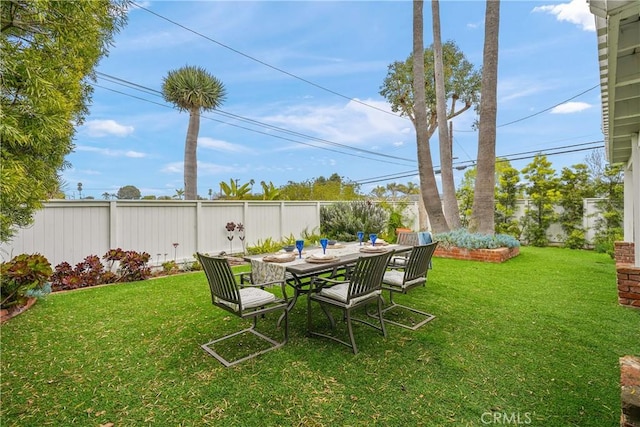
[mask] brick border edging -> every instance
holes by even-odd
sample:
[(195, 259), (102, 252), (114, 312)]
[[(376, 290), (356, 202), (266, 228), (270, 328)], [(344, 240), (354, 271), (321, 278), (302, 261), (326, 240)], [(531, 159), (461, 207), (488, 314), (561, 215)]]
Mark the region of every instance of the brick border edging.
[(12, 310), (4, 309), (0, 310), (0, 324), (1, 324), (15, 317), (24, 312), (33, 306), (36, 302), (38, 298), (29, 298), (25, 305), (17, 307)]
[(433, 256), (435, 257), (488, 262), (495, 263), (501, 263), (519, 255), (519, 247), (510, 248), (484, 249), (471, 249), (456, 247), (445, 248), (441, 246), (438, 246), (435, 251)]
[(640, 358), (628, 355), (619, 359), (620, 367), (621, 406), (621, 419), (620, 423), (621, 427), (631, 427), (640, 426)]
[(618, 301), (620, 305), (640, 309), (640, 267), (634, 266), (635, 256), (635, 246), (633, 242), (614, 242), (614, 254), (616, 262), (617, 279)]

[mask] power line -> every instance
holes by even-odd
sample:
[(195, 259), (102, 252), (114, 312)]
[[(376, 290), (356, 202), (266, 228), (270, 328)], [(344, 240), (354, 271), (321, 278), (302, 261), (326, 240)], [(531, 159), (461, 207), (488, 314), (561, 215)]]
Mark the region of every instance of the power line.
[[(345, 152), (330, 148), (324, 147), (301, 141), (250, 128), (236, 124), (227, 122), (203, 115), (201, 115), (201, 118), (221, 123), (230, 126), (275, 138), (303, 145), (322, 150), (334, 152), (345, 155), (388, 164), (393, 164), (403, 166), (407, 165), (387, 160), (377, 159)], [(164, 107), (164, 108), (175, 109), (173, 107), (137, 96), (128, 94), (114, 89), (101, 86), (97, 84), (93, 84), (93, 86), (123, 95)], [(387, 155), (382, 153), (370, 152), (366, 150), (361, 150), (353, 147), (345, 146), (344, 147), (357, 151), (371, 153), (381, 157), (392, 158), (405, 159)], [(406, 161), (415, 162), (412, 160), (408, 160)], [(314, 137), (309, 137), (310, 139), (314, 139)]]
[(218, 45), (233, 52), (274, 70), (313, 86), (317, 88), (337, 96), (393, 116), (396, 117), (402, 117), (392, 112), (379, 108), (356, 99), (342, 94), (313, 82), (270, 64), (229, 46), (183, 25), (164, 16), (150, 10), (132, 1), (132, 4), (141, 9), (162, 19)]
[[(409, 162), (415, 163), (415, 159), (411, 159), (395, 156), (342, 144), (279, 127), (224, 111), (225, 110), (216, 109), (211, 112), (220, 115), (230, 117), (237, 120), (259, 125), (264, 127), (284, 133), (309, 139), (321, 142), (326, 144), (348, 149), (377, 156)], [(98, 76), (114, 83), (160, 97), (163, 97), (162, 92), (121, 78), (100, 72), (96, 72)], [(220, 122), (231, 125), (231, 123), (225, 122)], [(254, 131), (263, 134), (265, 132)], [(247, 128), (241, 127), (244, 129), (251, 130)], [(143, 98), (136, 98), (143, 100)], [(121, 92), (117, 92), (120, 93), (127, 95)], [(313, 146), (319, 148), (321, 147)]]
[[(133, 5), (155, 16), (181, 28), (207, 40), (233, 52), (274, 70), (330, 93), (340, 97), (365, 106), (391, 115), (395, 117), (403, 118), (408, 120), (408, 118), (363, 102), (355, 98), (347, 96), (289, 72), (252, 56), (214, 39), (157, 13), (134, 2), (132, 2)], [(572, 100), (586, 93), (599, 87), (600, 83), (578, 94), (545, 109), (524, 117), (505, 123), (495, 126), (502, 127), (517, 123), (536, 116), (548, 111), (556, 107)], [(477, 132), (474, 130), (459, 130), (456, 132)]]
[[(548, 156), (591, 150), (602, 148), (600, 145), (595, 147), (586, 147), (549, 153), (542, 153), (541, 151), (537, 151), (535, 155), (506, 158), (509, 156), (518, 156), (524, 154), (534, 153), (532, 152), (527, 152), (512, 154), (505, 156), (500, 156), (496, 158), (496, 163), (534, 158), (536, 155), (541, 154)], [(358, 184), (368, 184), (387, 181), (415, 176), (419, 171), (415, 170), (413, 171), (401, 172), (397, 174), (390, 174), (379, 177), (353, 181)], [(599, 143), (603, 143), (605, 141), (596, 141), (588, 143), (560, 147), (552, 148), (551, 150), (557, 150), (577, 146)], [(474, 163), (462, 167), (462, 169), (473, 166), (476, 161), (470, 161)], [(435, 169), (438, 174), (440, 166), (436, 166)]]

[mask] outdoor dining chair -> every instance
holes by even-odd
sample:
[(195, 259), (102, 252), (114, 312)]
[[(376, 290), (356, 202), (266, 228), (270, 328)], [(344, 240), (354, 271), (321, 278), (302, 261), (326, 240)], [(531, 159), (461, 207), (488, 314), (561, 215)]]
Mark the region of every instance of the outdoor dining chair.
[[(415, 246), (410, 253), (409, 257), (404, 265), (396, 265), (390, 264), (382, 279), (382, 289), (389, 291), (389, 305), (382, 310), (383, 315), (391, 310), (401, 308), (425, 317), (424, 319), (410, 326), (402, 323), (393, 321), (385, 317), (384, 322), (397, 325), (408, 329), (415, 330), (435, 318), (434, 315), (418, 310), (414, 308), (398, 304), (393, 301), (393, 293), (400, 293), (405, 294), (412, 289), (418, 286), (424, 286), (427, 280), (427, 276), (432, 257), (434, 253), (438, 243), (434, 242), (429, 244)], [(373, 318), (373, 313), (369, 315)]]
[[(205, 272), (209, 286), (213, 305), (244, 319), (253, 319), (252, 325), (248, 328), (221, 337), (200, 346), (225, 366), (228, 367), (281, 347), (288, 341), (288, 300), (286, 292), (286, 285), (284, 280), (275, 281), (266, 283), (237, 283), (236, 278), (226, 258), (222, 257), (214, 257), (198, 253), (196, 254)], [(261, 350), (231, 361), (226, 359), (215, 349), (215, 345), (226, 340), (245, 333), (251, 333), (269, 344), (268, 348)], [(284, 322), (284, 340), (279, 342), (263, 334), (256, 330), (258, 317), (263, 317), (266, 313), (283, 310)], [(280, 283), (283, 297), (279, 297), (263, 288)]]
[[(417, 246), (419, 243), (418, 232), (404, 232), (399, 232), (397, 235), (396, 243), (400, 245), (413, 246)], [(406, 251), (401, 254), (396, 256), (393, 256), (390, 262), (395, 265), (404, 265), (409, 257), (410, 251)]]
[[(359, 352), (354, 338), (352, 321), (360, 322), (380, 331), (385, 338), (386, 331), (382, 315), (382, 306), (381, 289), (382, 279), (389, 261), (394, 251), (393, 250), (377, 255), (359, 257), (346, 282), (328, 278), (317, 277), (312, 281), (313, 291), (309, 295), (307, 301), (307, 330), (310, 335), (320, 336), (333, 340), (351, 348), (355, 355)], [(345, 319), (349, 337), (349, 342), (332, 335), (325, 334), (312, 330), (312, 321), (311, 306), (314, 301), (320, 304), (321, 308), (330, 321), (332, 329), (335, 329), (335, 321), (329, 309), (334, 308), (342, 311)], [(353, 311), (373, 302), (377, 303), (380, 327), (366, 320), (351, 317)]]

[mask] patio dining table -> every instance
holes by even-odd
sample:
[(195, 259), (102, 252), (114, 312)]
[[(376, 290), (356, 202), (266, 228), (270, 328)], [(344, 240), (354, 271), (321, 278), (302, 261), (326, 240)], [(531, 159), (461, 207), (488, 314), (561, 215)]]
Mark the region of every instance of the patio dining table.
[(303, 251), (301, 258), (297, 251), (292, 252), (289, 258), (286, 258), (287, 253), (283, 251), (275, 254), (246, 256), (245, 260), (251, 262), (251, 272), (253, 279), (256, 283), (263, 283), (278, 280), (285, 280), (294, 290), (294, 294), (290, 302), (288, 310), (292, 309), (295, 305), (299, 296), (308, 293), (311, 289), (310, 285), (314, 277), (325, 274), (331, 277), (337, 277), (345, 271), (348, 267), (354, 265), (359, 257), (375, 255), (384, 250), (399, 253), (409, 251), (414, 247), (409, 245), (387, 244), (380, 245), (376, 243), (375, 250), (369, 243), (338, 243), (327, 247), (325, 255), (320, 247), (311, 247)]

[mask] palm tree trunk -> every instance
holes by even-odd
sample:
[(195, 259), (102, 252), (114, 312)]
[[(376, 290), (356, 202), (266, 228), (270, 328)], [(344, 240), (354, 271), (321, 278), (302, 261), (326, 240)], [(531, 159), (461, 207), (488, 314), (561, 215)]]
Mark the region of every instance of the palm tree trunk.
[(197, 140), (199, 132), (200, 116), (200, 108), (192, 108), (190, 111), (190, 115), (187, 134), (185, 144), (184, 167), (184, 200), (197, 200)]
[(421, 187), (421, 193), (433, 232), (437, 233), (449, 231), (442, 207), (434, 172), (429, 143), (428, 124), (428, 119), (426, 111), (424, 61), (423, 22), (423, 0), (414, 0), (413, 5), (413, 73), (414, 108), (417, 143), (417, 151), (418, 165)]
[(448, 132), (447, 124), (446, 97), (444, 80), (443, 59), (440, 22), (439, 5), (439, 0), (432, 0), (433, 34), (434, 69), (435, 75), (436, 108), (439, 138), (440, 163), (443, 195), (444, 213), (449, 227), (453, 229), (460, 228), (460, 216), (455, 191), (455, 187), (453, 175), (452, 156), (452, 141)]
[(495, 155), (496, 133), (497, 97), (497, 83), (500, 7), (500, 0), (487, 0), (486, 4), (485, 25), (485, 37), (483, 59), (483, 65), (480, 116), (479, 130), (477, 175), (475, 185), (473, 208), (471, 223), (472, 230), (485, 234), (495, 234), (494, 214), (495, 194)]

